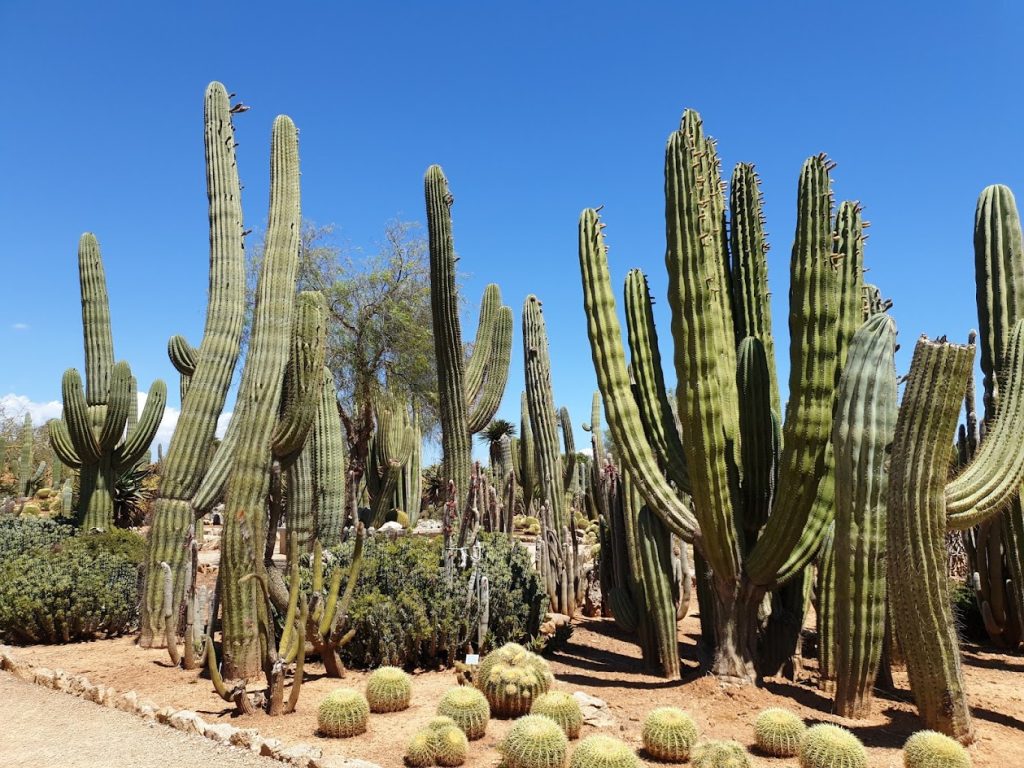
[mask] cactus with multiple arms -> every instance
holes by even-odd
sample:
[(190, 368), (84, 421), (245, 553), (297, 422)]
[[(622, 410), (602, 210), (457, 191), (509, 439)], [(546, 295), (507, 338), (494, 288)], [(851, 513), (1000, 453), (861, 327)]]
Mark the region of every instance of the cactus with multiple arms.
[[(454, 485), (456, 499), (465, 505), (469, 495), (472, 435), (483, 429), (493, 417), (501, 400), (507, 379), (512, 339), (512, 317), (510, 308), (501, 305), (500, 291), (496, 285), (489, 285), (484, 293), (472, 356), (466, 361), (462, 342), (456, 281), (456, 263), (450, 209), (453, 201), (444, 172), (435, 164), (425, 173), (425, 193), (429, 236), (431, 295), (435, 348), (437, 358), (443, 457), (442, 476)], [(463, 526), (459, 540), (466, 534)]]
[[(752, 172), (738, 168), (734, 188), (732, 254), (725, 239), (725, 209), (714, 145), (704, 134), (699, 115), (689, 110), (666, 150), (666, 199), (667, 255), (682, 442), (692, 505), (676, 492), (681, 487), (666, 476), (671, 465), (650, 440), (630, 384), (611, 291), (603, 235), (596, 211), (584, 211), (580, 220), (580, 259), (591, 348), (610, 428), (624, 466), (646, 502), (670, 531), (691, 542), (712, 570), (716, 644), (712, 668), (717, 674), (748, 682), (755, 679), (756, 612), (764, 592), (800, 575), (817, 551), (832, 514), (832, 462), (830, 439), (835, 388), (851, 335), (860, 323), (861, 281), (860, 249), (845, 253), (833, 236), (830, 166), (824, 156), (811, 157), (804, 165), (799, 185), (797, 230), (791, 263), (790, 396), (780, 449), (772, 449), (773, 392), (774, 362), (763, 351), (771, 348), (771, 328), (765, 320), (764, 247), (752, 222), (760, 222), (759, 195), (751, 193)], [(744, 520), (750, 513), (768, 518), (752, 542), (756, 523)], [(753, 339), (737, 353), (736, 336)], [(746, 442), (757, 438), (764, 448), (749, 451)], [(774, 464), (778, 467), (778, 485), (773, 485)], [(856, 314), (845, 309), (855, 301)]]
[(114, 482), (118, 473), (134, 466), (144, 457), (161, 421), (166, 400), (166, 386), (158, 379), (151, 387), (144, 411), (133, 429), (126, 431), (132, 395), (130, 367), (124, 362), (115, 363), (105, 276), (98, 243), (92, 234), (84, 233), (80, 240), (78, 253), (86, 368), (86, 388), (84, 392), (79, 372), (73, 368), (66, 371), (62, 380), (63, 416), (50, 424), (51, 445), (62, 464), (80, 470), (79, 519), (84, 530), (108, 530), (114, 526)]

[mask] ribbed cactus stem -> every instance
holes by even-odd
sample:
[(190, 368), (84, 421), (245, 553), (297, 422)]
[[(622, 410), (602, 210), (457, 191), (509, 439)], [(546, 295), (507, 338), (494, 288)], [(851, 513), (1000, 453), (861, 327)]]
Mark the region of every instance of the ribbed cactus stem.
[(886, 618), (886, 521), (888, 474), (888, 458), (897, 416), (897, 385), (894, 363), (896, 327), (886, 314), (877, 314), (858, 330), (851, 343), (849, 358), (840, 383), (833, 432), (836, 464), (835, 579), (835, 638), (836, 710), (843, 717), (860, 718), (870, 715), (872, 692), (884, 645)]
[(182, 398), (181, 412), (165, 456), (161, 461), (161, 479), (154, 510), (146, 560), (146, 589), (142, 612), (140, 644), (144, 647), (162, 646), (164, 636), (161, 610), (160, 563), (166, 560), (173, 571), (175, 590), (173, 605), (175, 616), (182, 598), (181, 590), (195, 519), (191, 501), (205, 476), (211, 458), (211, 447), (240, 351), (245, 311), (245, 263), (241, 201), (230, 101), (225, 87), (215, 81), (205, 89), (204, 132), (209, 220), (209, 292), (203, 337)]
[(272, 138), (270, 208), (265, 254), (256, 294), (253, 328), (231, 426), (237, 430), (233, 466), (227, 484), (222, 552), (223, 657), (227, 678), (250, 678), (260, 673), (261, 657), (257, 615), (260, 601), (256, 579), (240, 583), (243, 577), (262, 568), (263, 541), (266, 535), (264, 508), (273, 456), (269, 448), (277, 425), (285, 369), (288, 362), (299, 246), (300, 212), (297, 133), (293, 122), (283, 115), (274, 121)]
[(31, 414), (26, 412), (20, 439), (21, 444), (18, 465), (18, 494), (24, 497), (31, 496), (31, 478), (34, 470), (33, 455), (33, 428)]
[(114, 362), (113, 344), (105, 274), (97, 240), (92, 233), (84, 233), (80, 239), (78, 256), (82, 304), (82, 316), (86, 366), (86, 398), (89, 406), (106, 404), (111, 372)]
[(345, 513), (345, 444), (338, 412), (333, 376), (329, 368), (324, 366), (322, 370), (323, 381), (312, 430), (313, 480), (315, 497), (316, 529), (316, 539), (325, 547), (333, 547), (341, 544)]

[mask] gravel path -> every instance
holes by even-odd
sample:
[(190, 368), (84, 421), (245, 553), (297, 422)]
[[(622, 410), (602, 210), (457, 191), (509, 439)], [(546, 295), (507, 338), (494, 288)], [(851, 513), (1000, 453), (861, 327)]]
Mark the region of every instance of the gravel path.
[(219, 746), (203, 738), (187, 735), (166, 726), (149, 723), (131, 714), (97, 705), (67, 694), (43, 688), (5, 674), (0, 674), (0, 766), (7, 768), (165, 768), (172, 765), (178, 768), (280, 768), (282, 763), (236, 749)]

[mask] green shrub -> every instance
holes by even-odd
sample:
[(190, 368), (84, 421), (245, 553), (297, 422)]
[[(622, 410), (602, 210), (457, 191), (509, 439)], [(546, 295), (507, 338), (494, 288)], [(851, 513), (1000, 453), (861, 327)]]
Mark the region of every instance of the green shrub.
[(143, 538), (126, 530), (104, 534), (82, 534), (30, 549), (20, 556), (8, 559), (0, 568), (0, 636), (8, 643), (65, 643), (130, 632), (137, 626), (139, 599), (138, 578), (144, 547)]
[(45, 547), (49, 547), (74, 535), (75, 529), (70, 525), (52, 520), (33, 518), (1, 518), (0, 523), (0, 569), (10, 560), (21, 556), (33, 550)]
[[(384, 666), (435, 668), (450, 665), (460, 658), (470, 641), (476, 638), (478, 607), (469, 595), (470, 572), (457, 570), (450, 582), (444, 576), (441, 539), (406, 536), (394, 539), (376, 535), (365, 542), (362, 566), (349, 613), (350, 626), (356, 633), (343, 652), (344, 661), (352, 667), (369, 668)], [(511, 538), (498, 534), (483, 534), (479, 572), (488, 577), (491, 622), (484, 649), (512, 640), (527, 641), (539, 632), (540, 620), (546, 610), (546, 596), (538, 575), (531, 566), (528, 552)], [(348, 568), (353, 550), (351, 542), (331, 550), (325, 558), (324, 584), (329, 583), (333, 568)], [(310, 589), (309, 568), (303, 570), (304, 587)]]

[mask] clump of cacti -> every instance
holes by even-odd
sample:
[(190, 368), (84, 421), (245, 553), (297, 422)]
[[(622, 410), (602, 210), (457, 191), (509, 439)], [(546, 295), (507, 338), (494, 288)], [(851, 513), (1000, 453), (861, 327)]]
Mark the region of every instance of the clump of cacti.
[(674, 707), (661, 707), (653, 710), (645, 718), (642, 729), (642, 740), (644, 751), (654, 759), (667, 762), (680, 763), (689, 759), (692, 749), (698, 738), (698, 729), (695, 722), (686, 712)]
[(410, 703), (412, 688), (410, 676), (400, 668), (387, 666), (379, 668), (372, 673), (367, 680), (366, 689), (366, 696), (371, 712), (378, 713), (383, 713), (400, 711), (408, 708)]
[(322, 736), (348, 738), (365, 732), (370, 711), (366, 698), (358, 691), (348, 688), (338, 688), (331, 692), (321, 701), (318, 711), (318, 731)]
[(938, 732), (926, 730), (913, 734), (905, 743), (903, 749), (904, 768), (971, 768), (972, 763), (969, 753), (960, 743)]
[(790, 757), (798, 754), (801, 738), (807, 728), (804, 721), (794, 713), (786, 709), (773, 707), (762, 711), (757, 717), (754, 724), (755, 744), (765, 754), (777, 757)]
[(439, 715), (450, 717), (471, 741), (483, 737), (490, 718), (490, 707), (487, 699), (479, 690), (466, 686), (460, 686), (451, 689), (445, 693), (439, 703), (437, 711)]
[(567, 737), (559, 725), (549, 718), (538, 715), (528, 715), (516, 720), (500, 746), (505, 768), (561, 768), (565, 763), (568, 746)]
[(733, 740), (712, 740), (699, 743), (693, 748), (691, 760), (693, 768), (752, 768), (752, 761), (741, 743)]
[(864, 746), (856, 736), (845, 728), (830, 724), (818, 724), (807, 729), (801, 740), (799, 750), (799, 760), (801, 768), (867, 768), (867, 755)]
[(411, 768), (428, 768), (436, 763), (438, 734), (434, 729), (426, 728), (414, 734), (407, 747), (404, 756), (404, 763)]
[(528, 713), (535, 699), (548, 691), (553, 681), (548, 663), (541, 657), (514, 643), (508, 643), (484, 657), (478, 669), (474, 682), (487, 698), (493, 714), (499, 717), (515, 717)]
[(450, 767), (462, 765), (465, 761), (468, 753), (468, 739), (465, 733), (459, 728), (454, 725), (435, 731), (436, 739), (436, 761), (439, 766)]
[(530, 714), (547, 716), (560, 725), (570, 740), (578, 738), (583, 722), (583, 715), (578, 701), (570, 694), (559, 691), (551, 691), (538, 696), (534, 701), (530, 710)]
[(641, 763), (631, 747), (619, 739), (603, 734), (596, 734), (585, 739), (575, 748), (569, 763), (569, 768), (638, 768)]

